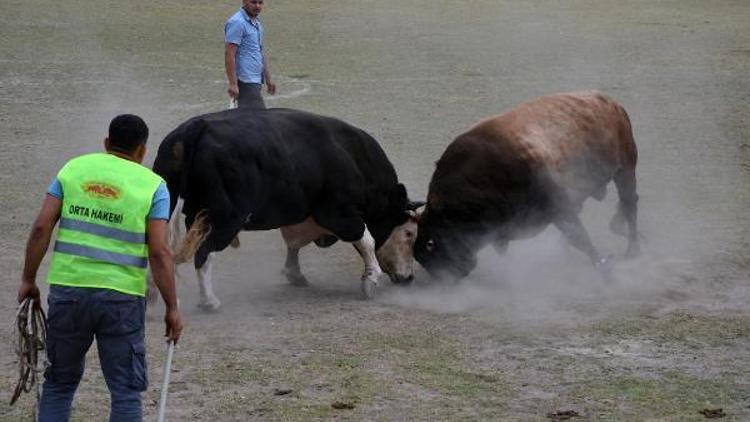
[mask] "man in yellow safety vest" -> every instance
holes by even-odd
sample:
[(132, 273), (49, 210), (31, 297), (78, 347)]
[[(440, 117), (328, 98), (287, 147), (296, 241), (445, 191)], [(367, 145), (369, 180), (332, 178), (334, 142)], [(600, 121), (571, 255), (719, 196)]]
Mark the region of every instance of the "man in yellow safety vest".
[(146, 271), (149, 263), (156, 283), (166, 305), (165, 323), (168, 340), (177, 342), (183, 328), (177, 305), (173, 262), (167, 239), (167, 226), (169, 218), (169, 194), (162, 179), (141, 164), (145, 154), (149, 128), (139, 116), (121, 115), (112, 119), (104, 145), (107, 152), (82, 155), (67, 162), (50, 185), (39, 215), (34, 223), (27, 243), (24, 269), (18, 293), (19, 302), (29, 297), (39, 300), (36, 274), (49, 245), (54, 227), (60, 221), (48, 276), (49, 283), (47, 353), (50, 364), (46, 371), (39, 413), (39, 421), (65, 421), (69, 419), (73, 397), (84, 371), (85, 356), (95, 337), (103, 374), (111, 394), (110, 421), (142, 421), (141, 393), (147, 388), (145, 352), (145, 313)]

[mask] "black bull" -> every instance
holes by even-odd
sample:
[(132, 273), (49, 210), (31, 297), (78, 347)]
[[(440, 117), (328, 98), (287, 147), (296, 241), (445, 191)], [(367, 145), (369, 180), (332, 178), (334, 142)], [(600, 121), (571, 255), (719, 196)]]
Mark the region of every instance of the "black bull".
[(638, 255), (636, 169), (637, 153), (628, 116), (624, 109), (613, 100), (597, 92), (581, 92), (543, 97), (523, 104), (499, 116), (482, 121), (453, 141), (439, 160), (430, 183), (426, 207), (420, 218), (414, 256), (431, 274), (462, 278), (476, 266), (476, 251), (490, 243), (499, 251), (503, 251), (511, 240), (534, 235), (553, 223), (575, 247), (585, 252), (597, 266), (606, 268), (605, 261), (594, 247), (578, 216), (584, 201), (589, 197), (604, 199), (608, 182), (615, 181), (620, 202), (610, 227), (614, 232), (628, 237), (627, 256)]
[[(268, 230), (287, 227), (291, 236), (314, 232), (311, 238), (299, 240), (285, 238), (293, 256), (287, 259), (287, 270), (300, 272), (295, 253), (300, 246), (323, 235), (332, 235), (345, 242), (352, 242), (365, 261), (366, 268), (362, 286), (366, 295), (381, 273), (377, 262), (368, 262), (368, 255), (373, 258), (394, 237), (395, 229), (406, 225), (417, 204), (409, 202), (404, 186), (399, 183), (394, 168), (377, 142), (364, 131), (337, 119), (289, 109), (270, 109), (259, 111), (229, 110), (191, 118), (169, 133), (160, 145), (153, 167), (154, 171), (165, 179), (171, 196), (170, 213), (174, 211), (178, 196), (184, 200), (183, 210), (187, 228), (191, 227), (200, 213), (204, 213), (208, 229), (201, 231), (205, 237), (197, 247), (194, 258), (196, 268), (202, 267), (211, 253), (225, 249), (241, 230)], [(405, 247), (388, 249), (408, 254), (402, 258), (407, 268), (394, 268), (398, 264), (381, 265), (394, 281), (412, 280), (412, 247), (415, 236), (413, 230), (400, 238), (410, 242)]]

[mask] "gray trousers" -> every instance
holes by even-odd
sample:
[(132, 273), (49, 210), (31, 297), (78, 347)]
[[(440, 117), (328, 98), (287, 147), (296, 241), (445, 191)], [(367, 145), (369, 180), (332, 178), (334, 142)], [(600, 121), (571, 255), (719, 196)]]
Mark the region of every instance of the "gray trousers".
[(266, 107), (261, 92), (262, 84), (238, 82), (239, 91), (238, 102), (238, 108), (257, 109), (265, 109)]

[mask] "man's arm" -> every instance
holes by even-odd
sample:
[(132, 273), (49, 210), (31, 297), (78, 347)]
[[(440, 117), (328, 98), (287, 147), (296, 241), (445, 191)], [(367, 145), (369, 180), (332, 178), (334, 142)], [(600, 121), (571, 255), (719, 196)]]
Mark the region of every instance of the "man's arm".
[(161, 294), (166, 306), (165, 318), (166, 330), (166, 336), (176, 344), (181, 334), (183, 327), (178, 308), (174, 274), (174, 265), (167, 238), (167, 229), (168, 221), (160, 219), (149, 219), (147, 229), (150, 267), (154, 277), (154, 281)]
[(229, 97), (236, 99), (239, 94), (238, 82), (236, 70), (236, 55), (238, 46), (233, 43), (225, 43), (225, 70), (229, 85), (228, 90)]
[(263, 69), (262, 73), (263, 80), (267, 87), (267, 91), (270, 95), (274, 95), (276, 91), (276, 86), (274, 82), (272, 82), (270, 70), (268, 65), (268, 61), (266, 57), (265, 51), (262, 51)]
[(18, 301), (21, 302), (28, 297), (39, 300), (39, 291), (36, 285), (36, 276), (40, 265), (48, 248), (53, 230), (61, 214), (62, 201), (54, 196), (47, 194), (41, 209), (33, 225), (26, 245), (25, 262), (22, 276), (22, 280), (18, 292)]

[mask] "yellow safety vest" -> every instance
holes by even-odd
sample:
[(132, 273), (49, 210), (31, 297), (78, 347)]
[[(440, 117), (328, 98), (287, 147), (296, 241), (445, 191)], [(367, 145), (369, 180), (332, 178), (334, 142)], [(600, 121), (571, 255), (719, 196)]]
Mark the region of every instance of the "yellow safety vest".
[(96, 153), (81, 156), (70, 161), (61, 169), (57, 176), (63, 191), (61, 218), (48, 278), (49, 284), (93, 288), (105, 288), (139, 296), (145, 296), (148, 253), (146, 234), (147, 222), (154, 194), (163, 179), (144, 166), (111, 154)]

